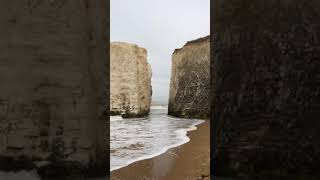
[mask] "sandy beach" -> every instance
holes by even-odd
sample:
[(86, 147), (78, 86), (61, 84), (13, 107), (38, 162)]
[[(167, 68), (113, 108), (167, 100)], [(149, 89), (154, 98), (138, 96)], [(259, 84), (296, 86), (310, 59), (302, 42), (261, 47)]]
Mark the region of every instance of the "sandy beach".
[(114, 180), (190, 180), (203, 179), (207, 180), (210, 179), (210, 121), (207, 121), (197, 126), (197, 130), (188, 132), (190, 140), (189, 142), (180, 146), (170, 149), (163, 154), (152, 158), (136, 162), (128, 166), (111, 172), (111, 179)]

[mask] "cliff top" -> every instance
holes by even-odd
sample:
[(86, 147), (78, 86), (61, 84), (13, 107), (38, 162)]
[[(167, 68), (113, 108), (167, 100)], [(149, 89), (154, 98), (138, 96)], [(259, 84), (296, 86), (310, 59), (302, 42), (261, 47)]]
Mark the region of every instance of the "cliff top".
[(209, 40), (210, 40), (210, 35), (203, 37), (193, 40), (189, 41), (181, 48), (176, 49), (175, 48), (174, 53), (176, 53), (180, 50), (184, 48), (183, 47), (189, 46), (199, 43)]
[(116, 45), (122, 47), (128, 47), (142, 49), (145, 51), (147, 51), (146, 48), (141, 47), (136, 44), (124, 42), (116, 41), (112, 42), (109, 43), (112, 45)]

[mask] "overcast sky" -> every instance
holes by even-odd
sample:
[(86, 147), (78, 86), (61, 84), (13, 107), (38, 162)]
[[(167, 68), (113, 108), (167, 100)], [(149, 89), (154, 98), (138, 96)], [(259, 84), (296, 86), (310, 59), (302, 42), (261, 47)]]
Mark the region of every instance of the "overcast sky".
[(110, 25), (111, 41), (121, 41), (136, 44), (147, 49), (148, 53), (148, 61), (152, 67), (152, 85), (153, 93), (152, 100), (153, 104), (158, 103), (167, 105), (169, 94), (169, 88), (171, 69), (171, 57), (175, 48), (180, 48), (188, 41), (200, 38), (210, 34), (210, 0), (111, 0), (111, 20)]

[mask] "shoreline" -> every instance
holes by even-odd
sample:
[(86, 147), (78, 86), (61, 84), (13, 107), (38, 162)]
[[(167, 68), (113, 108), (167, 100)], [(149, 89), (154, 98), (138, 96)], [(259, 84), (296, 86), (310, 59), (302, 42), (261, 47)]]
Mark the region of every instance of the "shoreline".
[(205, 123), (204, 119), (203, 122), (198, 123), (189, 128), (185, 129), (184, 141), (179, 143), (168, 146), (165, 147), (164, 150), (158, 150), (160, 151), (156, 153), (151, 155), (146, 155), (136, 159), (130, 161), (124, 166), (118, 167), (111, 169), (110, 167), (110, 173), (119, 169), (124, 168), (131, 165), (132, 164), (136, 162), (142, 161), (144, 160), (151, 159), (158, 156), (163, 154), (170, 150), (171, 149), (181, 146), (187, 143), (191, 140), (189, 136), (188, 137), (189, 132), (195, 131), (198, 130), (198, 126), (204, 123)]
[(182, 144), (168, 149), (164, 152), (160, 154), (147, 159), (136, 161), (124, 167), (111, 171), (111, 179), (116, 180), (128, 179), (132, 180), (139, 179), (155, 179), (159, 180), (163, 179), (170, 180), (170, 179), (179, 180), (191, 178), (192, 179), (210, 179), (210, 122), (208, 120), (204, 122), (195, 126), (197, 128), (193, 130), (187, 131), (188, 142)]

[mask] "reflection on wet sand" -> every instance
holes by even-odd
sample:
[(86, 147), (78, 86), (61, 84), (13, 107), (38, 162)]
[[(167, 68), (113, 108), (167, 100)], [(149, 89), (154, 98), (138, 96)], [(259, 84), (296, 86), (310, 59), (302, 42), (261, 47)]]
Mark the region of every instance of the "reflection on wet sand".
[[(151, 160), (153, 164), (152, 168), (152, 172), (151, 174), (156, 177), (166, 176), (170, 171), (172, 169), (175, 162), (175, 158), (171, 156), (171, 153), (167, 155), (169, 156), (164, 156), (164, 157), (160, 159), (152, 158)], [(171, 150), (168, 151), (171, 152)]]

